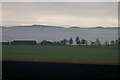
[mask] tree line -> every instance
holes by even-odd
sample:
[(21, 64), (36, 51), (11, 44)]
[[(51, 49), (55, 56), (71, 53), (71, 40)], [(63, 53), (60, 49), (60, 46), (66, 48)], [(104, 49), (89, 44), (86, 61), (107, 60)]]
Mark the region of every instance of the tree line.
[(37, 44), (42, 45), (75, 45), (73, 43), (74, 41), (76, 45), (85, 45), (98, 46), (104, 45), (107, 46), (119, 46), (120, 44), (120, 38), (117, 38), (119, 39), (108, 41), (106, 39), (104, 44), (101, 44), (101, 42), (98, 38), (94, 41), (91, 41), (89, 45), (88, 42), (86, 39), (81, 39), (77, 36), (75, 39), (75, 42), (71, 36), (69, 39), (65, 39), (65, 38), (59, 41), (55, 41), (51, 42), (53, 41), (44, 40)]

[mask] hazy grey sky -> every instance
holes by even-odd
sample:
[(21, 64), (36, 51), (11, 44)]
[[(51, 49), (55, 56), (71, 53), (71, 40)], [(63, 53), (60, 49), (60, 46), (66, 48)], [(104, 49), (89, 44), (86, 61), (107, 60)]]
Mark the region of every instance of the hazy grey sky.
[(114, 27), (118, 26), (118, 3), (116, 2), (50, 2), (44, 2), (46, 3), (40, 2), (3, 2), (2, 7), (3, 16), (2, 20), (3, 22), (3, 26), (9, 26), (24, 25), (41, 24), (53, 25), (60, 26), (70, 27), (73, 26), (88, 27), (101, 26)]

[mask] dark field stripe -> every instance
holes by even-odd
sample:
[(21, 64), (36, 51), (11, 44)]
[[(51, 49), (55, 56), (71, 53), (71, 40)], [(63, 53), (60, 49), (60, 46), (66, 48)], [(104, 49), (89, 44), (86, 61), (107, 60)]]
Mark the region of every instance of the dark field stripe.
[(18, 61), (20, 62), (16, 61), (3, 61), (2, 65), (3, 67), (3, 72), (2, 70), (3, 76), (3, 80), (6, 79), (4, 80), (17, 79), (15, 80), (19, 79), (24, 80), (22, 79), (30, 80), (34, 80), (38, 79), (43, 80), (47, 79), (48, 80), (52, 79), (52, 80), (54, 79), (59, 80), (57, 79), (64, 80), (72, 80), (89, 79), (107, 79), (112, 80), (110, 79), (117, 80), (119, 77), (119, 70), (120, 72), (119, 68), (120, 66), (118, 65), (105, 65), (89, 64), (74, 64), (58, 63), (41, 62), (26, 62)]
[(3, 61), (15, 61), (22, 62), (20, 61), (25, 62), (43, 62), (56, 63), (60, 63), (73, 64), (91, 64), (104, 65), (120, 65), (120, 63), (115, 62), (117, 63), (109, 62), (85, 62), (71, 61), (60, 61), (46, 60), (38, 60), (24, 59), (3, 59)]

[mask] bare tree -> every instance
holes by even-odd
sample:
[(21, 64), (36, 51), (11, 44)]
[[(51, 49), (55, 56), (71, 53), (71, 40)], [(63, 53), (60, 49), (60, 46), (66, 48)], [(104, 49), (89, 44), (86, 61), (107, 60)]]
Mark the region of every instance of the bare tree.
[(115, 41), (113, 39), (111, 42), (111, 46), (115, 46)]
[(72, 36), (69, 40), (69, 45), (73, 44), (73, 41)]
[(104, 42), (105, 46), (109, 46), (109, 41), (105, 40), (105, 44)]
[(100, 40), (97, 38), (95, 42), (97, 46), (100, 46), (101, 44)]
[(80, 41), (79, 37), (77, 35), (76, 40), (76, 44), (79, 45), (80, 45), (81, 42)]

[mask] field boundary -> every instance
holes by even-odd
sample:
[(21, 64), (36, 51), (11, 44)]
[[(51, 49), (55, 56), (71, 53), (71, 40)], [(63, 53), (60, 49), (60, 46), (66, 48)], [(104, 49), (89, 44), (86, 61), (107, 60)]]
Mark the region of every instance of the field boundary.
[[(120, 46), (109, 46), (101, 45), (99, 46), (95, 45), (91, 46), (93, 45), (31, 45), (33, 46), (60, 46), (73, 47), (79, 47), (92, 48), (115, 48), (120, 49)], [(28, 46), (29, 45), (7, 45), (8, 46)], [(2, 46), (6, 46), (6, 45), (2, 45)], [(31, 46), (30, 44), (29, 47), (30, 46)]]
[(2, 59), (2, 61), (12, 61), (25, 62), (39, 62), (37, 63), (42, 62), (55, 63), (59, 63), (72, 64), (90, 64), (103, 65), (120, 65), (119, 61), (118, 63), (106, 62), (85, 62), (71, 61), (60, 61), (46, 60), (37, 60), (23, 59), (9, 59), (5, 58), (7, 59)]

